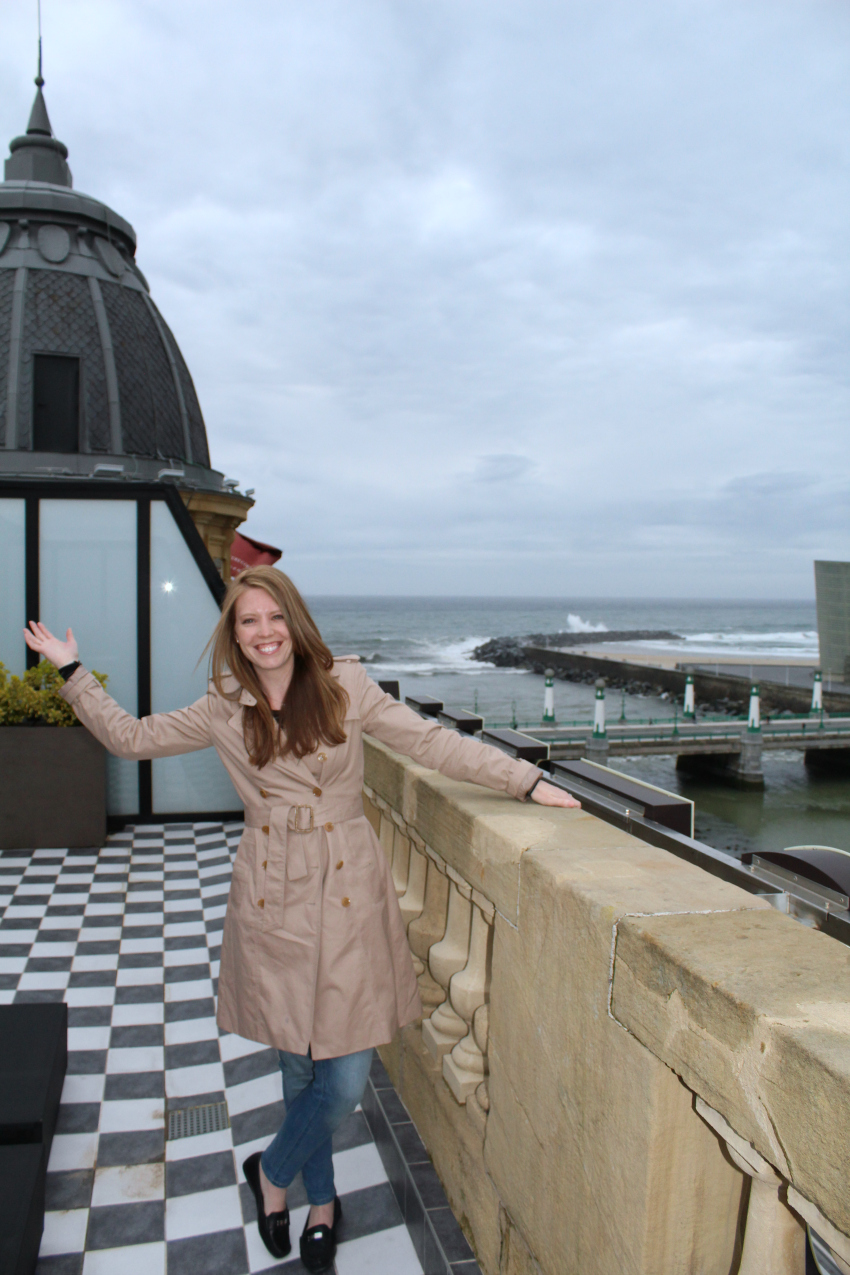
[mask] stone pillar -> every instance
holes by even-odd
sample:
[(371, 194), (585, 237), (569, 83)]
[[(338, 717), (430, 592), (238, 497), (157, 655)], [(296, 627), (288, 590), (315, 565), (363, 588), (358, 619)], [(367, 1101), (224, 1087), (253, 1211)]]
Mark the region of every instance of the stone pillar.
[(473, 1022), (476, 1011), (484, 1005), (489, 988), (492, 946), (492, 908), (488, 918), (480, 907), (473, 903), (468, 960), (464, 969), (452, 977), (449, 992), (452, 1007), (467, 1025), (466, 1034), (442, 1060), (443, 1076), (458, 1102), (464, 1104), (482, 1081), (486, 1071), (485, 1057), (475, 1038)]
[(407, 888), (410, 862), (411, 848), (409, 839), (399, 828), (395, 826), (393, 841), (392, 875), (397, 897), (400, 899), (405, 895)]
[(545, 671), (544, 707), (542, 720), (543, 724), (555, 724), (554, 694), (554, 670), (548, 667)]
[(180, 495), (217, 569), (226, 583), (230, 582), (231, 574), (230, 553), (235, 530), (246, 518), (254, 503), (250, 497), (225, 492), (180, 490)]
[(410, 849), (407, 887), (404, 894), (399, 900), (399, 905), (404, 923), (406, 928), (420, 915), (424, 907), (427, 866), (427, 856), (411, 844)]
[(805, 1275), (805, 1230), (801, 1221), (784, 1200), (788, 1185), (769, 1163), (744, 1139), (734, 1131), (723, 1116), (696, 1097), (696, 1111), (725, 1143), (727, 1152), (735, 1164), (751, 1178), (751, 1184), (741, 1260), (738, 1275)]
[(607, 766), (609, 752), (608, 738), (606, 730), (605, 707), (605, 679), (599, 678), (596, 682), (595, 705), (593, 731), (586, 747), (586, 759)]
[(445, 998), (446, 992), (434, 979), (426, 963), (429, 951), (445, 934), (447, 921), (448, 887), (448, 878), (437, 866), (434, 860), (427, 857), (424, 905), (419, 917), (412, 921), (408, 928), (408, 939), (418, 980), (423, 1006), (423, 1018), (427, 1018)]
[(423, 1039), (435, 1062), (440, 1063), (444, 1054), (450, 1051), (459, 1040), (467, 1034), (467, 1025), (453, 1008), (447, 995), (452, 976), (465, 967), (469, 954), (471, 922), (471, 898), (462, 893), (455, 881), (450, 878), (447, 924), (444, 937), (429, 950), (428, 961), (431, 974), (435, 981), (445, 992), (446, 996), (423, 1025)]

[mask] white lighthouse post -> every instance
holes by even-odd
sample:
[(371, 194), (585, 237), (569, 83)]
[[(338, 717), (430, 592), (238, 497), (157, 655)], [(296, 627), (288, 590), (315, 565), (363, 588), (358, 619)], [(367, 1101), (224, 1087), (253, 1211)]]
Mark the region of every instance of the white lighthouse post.
[(554, 687), (554, 670), (550, 668), (545, 670), (545, 682), (543, 715), (542, 720), (544, 724), (555, 724)]
[(760, 693), (758, 684), (754, 683), (751, 686), (749, 705), (748, 724), (747, 729), (751, 732), (760, 732), (761, 727), (760, 718)]
[(689, 672), (686, 676), (684, 700), (683, 715), (684, 719), (695, 720), (695, 695), (693, 674)]
[(596, 682), (595, 706), (593, 732), (593, 737), (598, 738), (605, 737), (606, 733), (605, 716), (605, 684), (604, 680), (600, 678)]
[(823, 691), (822, 674), (821, 670), (815, 670), (814, 675), (813, 691), (811, 707), (811, 714), (821, 713), (823, 709)]

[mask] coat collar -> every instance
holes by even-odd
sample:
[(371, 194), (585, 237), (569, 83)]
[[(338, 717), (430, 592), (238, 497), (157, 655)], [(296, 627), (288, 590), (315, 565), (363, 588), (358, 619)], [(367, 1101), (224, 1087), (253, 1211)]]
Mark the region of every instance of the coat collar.
[[(299, 760), (290, 755), (285, 758), (277, 758), (271, 765), (280, 769), (313, 787), (315, 783), (315, 779), (303, 759)], [(243, 716), (242, 711), (244, 707), (253, 707), (257, 703), (256, 699), (246, 688), (242, 688), (238, 700), (239, 706), (228, 719), (229, 726), (237, 730), (242, 737), (243, 731)]]

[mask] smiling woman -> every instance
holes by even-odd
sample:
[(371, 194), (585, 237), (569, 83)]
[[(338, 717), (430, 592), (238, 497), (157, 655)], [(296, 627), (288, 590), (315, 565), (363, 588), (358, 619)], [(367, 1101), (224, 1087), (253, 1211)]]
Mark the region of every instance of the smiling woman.
[(124, 711), (79, 664), (77, 646), (70, 628), (63, 642), (35, 621), (25, 635), (30, 648), (55, 664), (66, 679), (62, 693), (82, 722), (115, 754), (134, 759), (172, 756), (215, 747), (245, 805), (245, 828), (234, 867), (221, 953), (218, 1022), (223, 1029), (278, 1049), (287, 1117), (270, 1146), (246, 1159), (243, 1170), (256, 1199), (260, 1232), (272, 1256), (283, 1258), (290, 1250), (287, 1188), (300, 1170), (311, 1206), (300, 1248), (302, 1260), (311, 1272), (331, 1269), (341, 1208), (334, 1187), (331, 1137), (339, 1122), (360, 1102), (374, 1046), (389, 1042), (399, 1028), (421, 1015), (418, 987), (389, 866), (363, 809), (363, 732), (443, 774), (547, 805), (577, 806), (569, 794), (544, 782), (537, 768), (421, 717), (380, 690), (352, 656), (333, 659), (293, 582), (270, 566), (249, 568), (230, 584), (212, 639), (212, 680), (206, 695), (187, 708), (138, 720)]

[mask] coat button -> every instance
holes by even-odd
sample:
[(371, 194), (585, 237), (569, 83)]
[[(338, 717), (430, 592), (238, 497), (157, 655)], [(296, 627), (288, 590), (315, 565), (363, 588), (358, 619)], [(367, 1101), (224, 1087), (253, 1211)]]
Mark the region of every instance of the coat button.
[(263, 908), (264, 908), (265, 901), (264, 899), (260, 899), (259, 901), (258, 899), (258, 907)]
[(344, 861), (340, 860), (336, 865), (337, 870), (341, 870), (344, 865)]
[(264, 825), (261, 830), (264, 834), (268, 835), (270, 831), (270, 829), (268, 825)]
[(322, 794), (322, 789), (319, 787), (314, 787), (313, 793), (316, 797), (320, 797)]
[(343, 907), (348, 907), (350, 904), (350, 900), (348, 897), (344, 897), (341, 901)]
[(322, 752), (317, 754), (317, 759), (321, 762), (325, 762), (327, 759), (327, 755)]
[(266, 869), (267, 867), (267, 861), (268, 863), (267, 859), (265, 862), (264, 860), (262, 865), (263, 869)]
[(262, 789), (260, 789), (260, 796), (263, 798), (267, 798), (268, 794), (266, 790)]
[(325, 824), (325, 829), (328, 833), (329, 832), (333, 830), (334, 826), (332, 822), (329, 822)]

